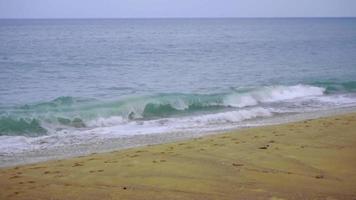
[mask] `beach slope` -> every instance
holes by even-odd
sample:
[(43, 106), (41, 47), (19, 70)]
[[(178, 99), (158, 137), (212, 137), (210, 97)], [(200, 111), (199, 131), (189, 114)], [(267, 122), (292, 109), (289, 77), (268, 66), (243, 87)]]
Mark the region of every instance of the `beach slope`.
[(186, 141), (138, 148), (102, 154), (97, 154), (71, 159), (15, 167), (0, 170), (0, 199), (113, 199), (203, 199), (335, 199), (356, 199), (356, 114), (344, 115), (273, 126), (268, 126), (235, 131)]

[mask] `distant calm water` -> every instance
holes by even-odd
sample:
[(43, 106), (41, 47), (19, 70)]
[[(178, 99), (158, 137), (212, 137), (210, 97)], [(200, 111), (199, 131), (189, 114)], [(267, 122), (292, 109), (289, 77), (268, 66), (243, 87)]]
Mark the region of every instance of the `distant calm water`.
[(159, 19), (115, 20), (0, 20), (0, 156), (15, 155), (31, 151), (48, 151), (52, 148), (64, 148), (75, 145), (79, 146), (100, 141), (132, 137), (143, 134), (179, 133), (218, 130), (262, 123), (264, 119), (343, 108), (350, 108), (356, 106), (356, 18), (332, 19)]

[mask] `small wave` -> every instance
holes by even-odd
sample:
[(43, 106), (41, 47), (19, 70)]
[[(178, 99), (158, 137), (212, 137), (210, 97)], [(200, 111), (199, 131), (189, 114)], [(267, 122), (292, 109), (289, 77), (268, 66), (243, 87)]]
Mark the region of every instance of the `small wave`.
[(51, 101), (47, 102), (43, 102), (35, 104), (26, 104), (22, 106), (20, 106), (20, 109), (29, 110), (41, 110), (45, 111), (53, 109), (59, 109), (72, 106), (75, 104), (80, 104), (86, 102), (93, 101), (93, 99), (85, 98), (74, 97), (68, 96), (61, 96), (63, 97), (59, 97)]
[(318, 82), (314, 82), (311, 84), (320, 87), (322, 87), (326, 89), (326, 93), (330, 94), (331, 93), (349, 92), (355, 92), (356, 90), (356, 81), (335, 82), (332, 81), (316, 81)]
[(227, 96), (224, 100), (224, 104), (230, 106), (240, 108), (248, 106), (253, 106), (259, 104), (259, 103), (274, 102), (293, 99), (297, 98), (313, 96), (319, 96), (324, 94), (325, 90), (324, 88), (314, 86), (304, 85), (297, 85), (293, 86), (269, 86), (263, 87), (240, 93), (234, 93)]
[(73, 127), (77, 128), (81, 128), (86, 127), (86, 126), (83, 120), (79, 118), (74, 118), (73, 120), (65, 118), (59, 117), (58, 116), (57, 120), (60, 124)]
[(9, 117), (1, 117), (0, 120), (0, 136), (3, 135), (19, 135), (36, 136), (43, 135), (47, 133), (47, 130), (41, 126), (39, 120), (35, 119), (26, 119), (22, 118), (18, 119), (14, 119)]
[(214, 110), (214, 109), (218, 110), (223, 108), (224, 106), (223, 105), (219, 105), (216, 103), (210, 103), (212, 104), (199, 102), (200, 103), (191, 103), (183, 104), (183, 106), (178, 107), (169, 103), (150, 103), (146, 104), (142, 113), (142, 117), (147, 119), (165, 117), (171, 116), (176, 114), (189, 113), (193, 113), (199, 111), (203, 111)]
[[(354, 96), (337, 99), (335, 95), (327, 95), (325, 87), (302, 84), (290, 86), (267, 86), (231, 89), (232, 91), (223, 93), (203, 94), (181, 94), (177, 93), (169, 94), (161, 94), (123, 98), (115, 101), (102, 101), (93, 99), (72, 97), (60, 97), (52, 101), (35, 104), (8, 108), (10, 107), (1, 108), (0, 113), (0, 135), (39, 135), (56, 132), (65, 129), (75, 129), (113, 126), (127, 123), (131, 121), (145, 121), (166, 118), (182, 118), (186, 117), (197, 116), (197, 121), (206, 119), (211, 122), (233, 122), (246, 119), (244, 116), (250, 116), (251, 111), (244, 111), (248, 108), (267, 108), (272, 106), (275, 109), (282, 106), (286, 110), (294, 109), (295, 111), (307, 105), (316, 105), (316, 107), (333, 104), (337, 105), (349, 103), (348, 105), (355, 102)], [(259, 114), (263, 116), (268, 116), (268, 112), (259, 110)]]
[(246, 120), (253, 119), (259, 117), (270, 117), (274, 114), (268, 109), (262, 108), (253, 108), (251, 109), (246, 109), (242, 110), (225, 112), (221, 113), (210, 114), (194, 117), (189, 120), (193, 121), (197, 123), (210, 124), (233, 123), (240, 122)]

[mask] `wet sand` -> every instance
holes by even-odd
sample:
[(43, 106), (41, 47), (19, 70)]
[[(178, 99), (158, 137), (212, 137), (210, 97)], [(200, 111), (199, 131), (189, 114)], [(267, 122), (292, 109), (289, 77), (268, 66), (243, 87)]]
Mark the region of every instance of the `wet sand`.
[(0, 199), (86, 199), (165, 199), (269, 199), (273, 200), (286, 199), (356, 199), (356, 113), (344, 115), (273, 126), (269, 126), (235, 131), (186, 141), (145, 147), (69, 159), (15, 167), (0, 170)]

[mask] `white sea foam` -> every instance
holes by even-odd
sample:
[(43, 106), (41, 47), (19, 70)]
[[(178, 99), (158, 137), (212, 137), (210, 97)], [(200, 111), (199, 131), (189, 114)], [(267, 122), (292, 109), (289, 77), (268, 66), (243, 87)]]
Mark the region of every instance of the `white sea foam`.
[(268, 86), (260, 88), (243, 93), (237, 93), (231, 94), (225, 97), (224, 102), (225, 105), (240, 108), (248, 106), (253, 106), (259, 103), (274, 102), (293, 99), (297, 98), (313, 96), (319, 96), (324, 94), (325, 88), (318, 87), (305, 85), (297, 85), (293, 86)]
[(12, 153), (30, 150), (47, 149), (61, 146), (82, 144), (95, 142), (100, 140), (146, 134), (151, 134), (175, 132), (186, 131), (198, 131), (203, 128), (205, 130), (214, 129), (215, 131), (219, 127), (228, 125), (250, 119), (261, 117), (268, 117), (272, 116), (272, 112), (270, 110), (262, 108), (252, 108), (241, 110), (195, 116), (190, 116), (179, 118), (169, 118), (145, 121), (128, 121), (120, 117), (100, 118), (88, 124), (94, 128), (79, 130), (62, 130), (50, 135), (32, 138), (27, 138), (23, 136), (12, 137), (6, 136), (0, 137), (1, 142), (0, 153)]
[(321, 102), (324, 103), (330, 103), (334, 105), (342, 105), (349, 106), (351, 104), (356, 104), (356, 98), (347, 95), (341, 94), (343, 95), (334, 95), (318, 97), (316, 100)]
[[(356, 105), (356, 99), (354, 94), (332, 94), (324, 95), (325, 89), (318, 87), (302, 85), (295, 86), (278, 86), (264, 87), (246, 92), (234, 93), (224, 97), (223, 102), (225, 106), (230, 106), (236, 108), (225, 108), (218, 111), (212, 110), (213, 111), (206, 110), (203, 112), (192, 112), (188, 115), (162, 118), (151, 119), (147, 118), (138, 120), (131, 120), (124, 116), (119, 116), (99, 117), (93, 120), (84, 121), (86, 126), (82, 128), (66, 127), (63, 125), (59, 128), (55, 126), (57, 124), (49, 124), (47, 128), (51, 130), (48, 135), (35, 137), (17, 136), (0, 136), (0, 155), (6, 155), (2, 158), (10, 158), (14, 155), (29, 152), (44, 152), (49, 151), (54, 152), (69, 148), (74, 149), (78, 147), (84, 148), (89, 148), (94, 144), (103, 145), (102, 142), (127, 138), (134, 138), (148, 135), (161, 134), (166, 135), (180, 133), (190, 134), (201, 132), (206, 132), (222, 130), (239, 127), (243, 127), (250, 123), (257, 124), (261, 121), (272, 119), (279, 114), (287, 115), (291, 113), (299, 113), (320, 111), (324, 109), (339, 108)], [(174, 108), (178, 110), (183, 110), (188, 109), (187, 102), (179, 98), (176, 101), (171, 99), (162, 103), (168, 102)], [(138, 113), (142, 113), (147, 102), (141, 102), (137, 104), (127, 104), (132, 107), (129, 110), (134, 110)], [(163, 102), (153, 102), (158, 104)], [(212, 100), (212, 104), (217, 103)]]
[(32, 145), (30, 143), (31, 138), (28, 138), (24, 136), (0, 136), (0, 154), (7, 153), (13, 153), (31, 150)]
[(128, 122), (128, 119), (125, 118), (121, 116), (112, 116), (107, 118), (101, 117), (97, 118), (88, 122), (86, 122), (86, 126), (91, 127), (103, 127), (112, 126), (120, 124), (123, 124)]
[(264, 108), (258, 107), (259, 108), (246, 109), (242, 110), (219, 113), (205, 115), (194, 117), (193, 117), (188, 121), (190, 121), (198, 123), (209, 124), (230, 123), (241, 122), (241, 121), (255, 118), (260, 117), (268, 117), (272, 116), (272, 112), (269, 110)]

